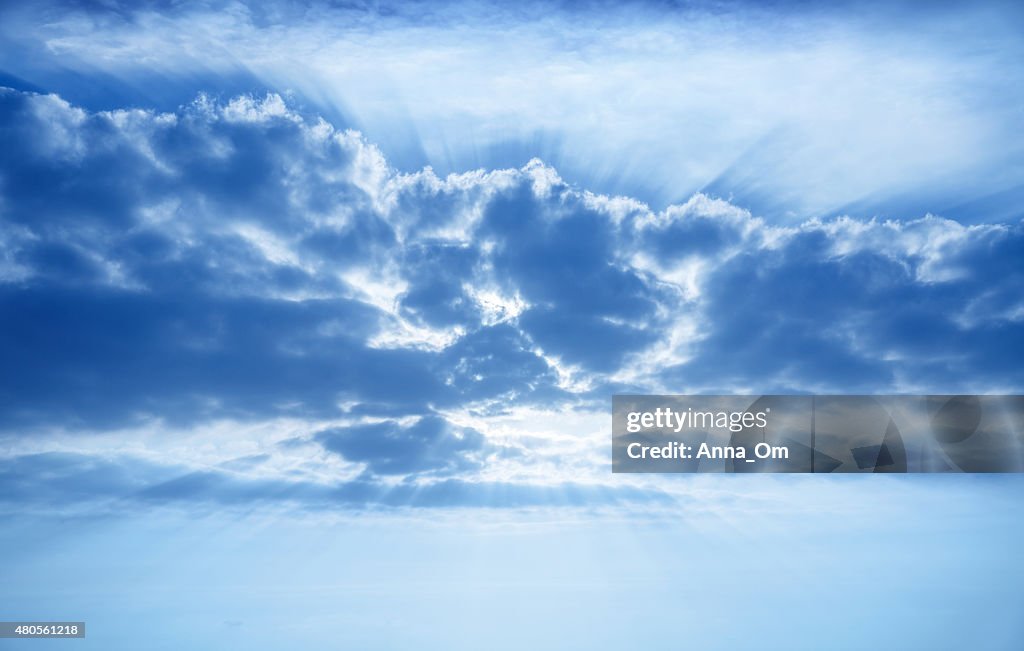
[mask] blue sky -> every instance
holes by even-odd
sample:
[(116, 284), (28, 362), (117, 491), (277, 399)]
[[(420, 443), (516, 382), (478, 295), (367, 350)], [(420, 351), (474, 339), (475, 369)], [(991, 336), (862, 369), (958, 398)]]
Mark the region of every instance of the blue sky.
[[(307, 618), (299, 638), (311, 648), (478, 648), (481, 636), (506, 630), (492, 648), (622, 648), (649, 614), (648, 647), (678, 648), (669, 620), (685, 610), (696, 648), (814, 648), (844, 630), (846, 649), (877, 640), (877, 619), (902, 621), (887, 633), (897, 648), (1013, 647), (1021, 641), (1020, 482), (1016, 477), (869, 479), (613, 476), (610, 471), (609, 397), (614, 393), (1020, 393), (1024, 339), (1021, 106), (1022, 15), (1013, 4), (836, 6), (717, 4), (309, 4), (44, 2), (0, 7), (0, 510), (0, 549), (16, 569), (0, 590), (0, 619), (87, 619), (91, 648), (137, 648), (140, 627), (159, 629), (168, 648), (281, 648), (285, 614)], [(731, 604), (765, 634), (729, 630), (724, 614)], [(585, 622), (611, 621), (609, 638)], [(989, 632), (979, 640), (956, 616)]]

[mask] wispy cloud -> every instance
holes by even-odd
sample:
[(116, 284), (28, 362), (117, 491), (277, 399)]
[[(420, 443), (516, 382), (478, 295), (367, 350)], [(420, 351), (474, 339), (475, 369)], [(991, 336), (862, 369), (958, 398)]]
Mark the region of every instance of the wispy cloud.
[[(6, 9), (0, 67), (29, 82), (107, 107), (110, 101), (175, 104), (210, 86), (229, 92), (261, 86), (284, 92), (362, 130), (407, 172), (428, 163), (444, 173), (484, 167), (517, 167), (539, 155), (573, 180), (598, 191), (642, 196), (660, 206), (685, 199), (698, 190), (730, 198), (758, 212), (792, 220), (847, 212), (905, 218), (931, 210), (971, 222), (1018, 214), (1023, 151), (1015, 134), (1022, 99), (1020, 9), (1009, 2), (940, 9), (910, 3), (872, 6), (838, 5), (813, 12), (779, 3), (765, 9), (754, 3), (634, 3), (617, 9), (601, 3), (495, 5), (488, 3), (375, 3), (371, 6), (278, 2), (72, 8), (54, 3)], [(103, 78), (106, 95), (96, 95), (96, 80)]]

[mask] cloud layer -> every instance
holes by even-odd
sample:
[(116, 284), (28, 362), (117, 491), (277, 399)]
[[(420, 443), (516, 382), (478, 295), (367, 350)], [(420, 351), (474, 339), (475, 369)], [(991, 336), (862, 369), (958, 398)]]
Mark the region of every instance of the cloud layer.
[[(555, 461), (567, 445), (596, 478), (603, 469), (603, 426), (552, 436), (539, 424), (567, 412), (600, 415), (612, 391), (891, 392), (1020, 391), (1024, 314), (1021, 296), (1024, 229), (1020, 223), (964, 224), (928, 214), (911, 221), (836, 219), (776, 225), (724, 200), (701, 194), (657, 212), (636, 199), (593, 194), (562, 181), (555, 169), (536, 159), (520, 169), (479, 170), (440, 177), (430, 169), (400, 174), (364, 136), (295, 110), (276, 94), (220, 101), (203, 96), (171, 113), (132, 109), (93, 113), (54, 96), (3, 90), (0, 99), (0, 315), (0, 426), (17, 448), (0, 475), (4, 484), (31, 482), (24, 464), (53, 462), (66, 469), (75, 457), (30, 455), (89, 452), (88, 438), (110, 431), (181, 431), (218, 422), (289, 422), (252, 461), (224, 468), (222, 455), (192, 456), (168, 483), (133, 487), (146, 496), (339, 491), (346, 495), (432, 491), (437, 503), (474, 501), (473, 483), (538, 495), (536, 468), (564, 484), (580, 470)], [(316, 481), (297, 467), (265, 473), (286, 452), (339, 476)], [(240, 489), (228, 479), (240, 473), (251, 483)]]

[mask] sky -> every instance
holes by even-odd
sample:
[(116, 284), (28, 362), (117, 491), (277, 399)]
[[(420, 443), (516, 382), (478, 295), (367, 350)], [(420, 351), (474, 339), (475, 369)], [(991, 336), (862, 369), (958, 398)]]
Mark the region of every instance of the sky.
[(0, 619), (87, 621), (86, 649), (456, 648), (824, 648), (1020, 648), (1024, 482), (1014, 475), (885, 478), (612, 476), (609, 411), (614, 393), (1020, 393), (1024, 384), (1024, 223), (1021, 218), (1024, 15), (1013, 3), (809, 5), (804, 3), (336, 3), (44, 2), (0, 5), (0, 512), (0, 549), (10, 568), (0, 587)]

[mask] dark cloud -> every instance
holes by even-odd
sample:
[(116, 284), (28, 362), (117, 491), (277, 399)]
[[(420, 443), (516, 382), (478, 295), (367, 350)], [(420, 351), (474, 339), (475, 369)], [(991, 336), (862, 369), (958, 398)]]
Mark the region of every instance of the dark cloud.
[(660, 323), (656, 317), (659, 302), (667, 297), (622, 259), (621, 234), (608, 216), (591, 209), (576, 198), (563, 196), (564, 186), (557, 186), (551, 198), (537, 197), (529, 186), (521, 185), (510, 194), (496, 198), (489, 206), (480, 229), (480, 235), (495, 237), (498, 243), (493, 259), (507, 283), (518, 290), (532, 306), (519, 320), (525, 332), (544, 350), (592, 370), (605, 372), (615, 370), (628, 353), (637, 351), (657, 339)]
[[(180, 295), (127, 292), (108, 289), (76, 290), (37, 285), (0, 289), (0, 353), (6, 363), (0, 375), (0, 423), (8, 427), (50, 423), (91, 428), (121, 426), (151, 413), (173, 422), (192, 422), (218, 416), (250, 417), (294, 413), (306, 417), (336, 414), (338, 401), (358, 399), (417, 410), (445, 395), (444, 385), (430, 369), (431, 356), (417, 350), (385, 350), (366, 347), (361, 339), (377, 318), (375, 310), (364, 304), (345, 300), (280, 301), (248, 297), (221, 298), (185, 293)], [(321, 332), (330, 325), (333, 335)]]
[(324, 430), (314, 436), (327, 450), (341, 455), (347, 460), (365, 463), (369, 472), (379, 475), (407, 475), (416, 474), (449, 475), (476, 469), (482, 465), (485, 455), (493, 449), (482, 434), (474, 429), (454, 426), (439, 416), (424, 416), (408, 426), (395, 421), (390, 421)]
[(411, 285), (401, 298), (402, 308), (413, 317), (421, 319), (429, 325), (440, 327), (472, 323), (478, 320), (478, 311), (469, 295), (465, 291), (464, 285), (476, 276), (481, 257), (479, 250), (469, 245), (446, 243), (442, 241), (429, 241), (410, 245), (403, 253), (403, 266)]
[[(938, 262), (916, 254), (894, 257), (884, 247), (859, 248), (840, 256), (834, 250), (838, 237), (816, 227), (795, 235), (778, 248), (748, 250), (720, 264), (703, 289), (708, 330), (690, 363), (668, 370), (664, 376), (692, 384), (711, 386), (748, 385), (789, 391), (822, 386), (846, 392), (872, 393), (908, 385), (942, 392), (973, 391), (980, 386), (1020, 386), (1024, 380), (1016, 352), (1024, 342), (1024, 319), (1020, 318), (1021, 300), (1010, 288), (1024, 282), (1020, 261), (1024, 232), (1018, 225), (949, 244), (950, 254)], [(937, 222), (932, 233), (918, 234), (938, 240), (948, 235)]]

